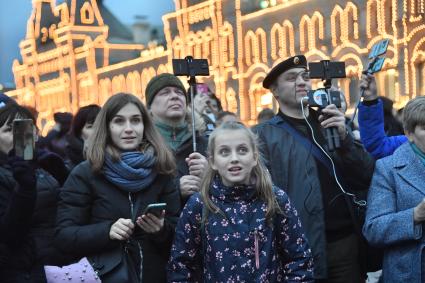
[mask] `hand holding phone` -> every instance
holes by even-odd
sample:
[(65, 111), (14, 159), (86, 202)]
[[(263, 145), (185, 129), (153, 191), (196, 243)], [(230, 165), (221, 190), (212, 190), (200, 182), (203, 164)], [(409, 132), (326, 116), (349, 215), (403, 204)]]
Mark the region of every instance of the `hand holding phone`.
[(16, 156), (20, 157), (25, 160), (34, 160), (35, 134), (35, 128), (32, 119), (15, 119), (13, 122), (13, 143)]
[(147, 233), (151, 233), (150, 234), (159, 232), (164, 226), (164, 222), (163, 211), (164, 211), (166, 207), (166, 203), (155, 203), (147, 206), (142, 215), (142, 216), (138, 217), (136, 221), (137, 225), (143, 230)]
[(154, 203), (148, 205), (143, 212), (143, 215), (152, 214), (153, 214), (158, 218), (162, 216), (162, 212), (166, 209), (166, 203)]

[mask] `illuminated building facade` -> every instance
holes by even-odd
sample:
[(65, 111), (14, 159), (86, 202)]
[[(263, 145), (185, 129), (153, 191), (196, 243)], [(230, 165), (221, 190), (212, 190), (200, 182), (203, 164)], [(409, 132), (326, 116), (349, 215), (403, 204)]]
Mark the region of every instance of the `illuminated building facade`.
[(50, 121), (54, 111), (76, 111), (79, 107), (92, 103), (103, 104), (108, 97), (117, 92), (130, 92), (144, 99), (144, 90), (151, 77), (162, 72), (172, 72), (171, 63), (172, 58), (183, 58), (189, 54), (197, 58), (208, 58), (211, 77), (198, 79), (211, 84), (225, 109), (238, 113), (244, 123), (253, 124), (259, 111), (265, 107), (277, 108), (268, 90), (263, 89), (261, 83), (270, 68), (287, 57), (302, 53), (311, 61), (327, 59), (345, 61), (347, 78), (338, 81), (351, 105), (358, 97), (358, 79), (367, 64), (367, 56), (372, 45), (385, 38), (390, 40), (384, 70), (377, 75), (379, 92), (396, 101), (396, 106), (402, 106), (408, 99), (425, 93), (425, 0), (377, 0), (327, 1), (325, 6), (322, 1), (294, 0), (280, 0), (266, 1), (268, 5), (255, 5), (260, 1), (242, 0), (175, 0), (176, 11), (162, 17), (167, 46), (123, 44), (110, 43), (108, 37), (109, 28), (104, 23), (96, 0), (70, 0), (56, 6), (53, 0), (33, 0), (33, 13), (29, 20), (26, 38), (21, 43), (22, 64), (15, 60), (13, 68), (17, 90), (9, 93), (21, 103), (35, 106), (40, 112), (39, 123), (42, 118)]

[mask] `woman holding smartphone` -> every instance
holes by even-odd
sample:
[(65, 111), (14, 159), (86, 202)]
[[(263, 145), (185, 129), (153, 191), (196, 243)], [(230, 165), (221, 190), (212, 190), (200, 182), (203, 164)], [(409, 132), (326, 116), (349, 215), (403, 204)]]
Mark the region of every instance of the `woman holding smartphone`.
[[(180, 208), (180, 201), (178, 192), (171, 182), (175, 167), (173, 156), (156, 130), (145, 107), (138, 98), (130, 94), (121, 93), (110, 97), (99, 113), (95, 121), (92, 134), (88, 141), (87, 159), (73, 169), (60, 194), (60, 204), (58, 210), (58, 227), (56, 237), (57, 242), (63, 250), (74, 255), (75, 259), (87, 257), (103, 283), (116, 282), (165, 282), (165, 269)], [(166, 210), (158, 216), (148, 213), (144, 216), (143, 211), (149, 204), (162, 202), (167, 204)]]
[[(57, 205), (57, 197), (59, 188), (67, 177), (67, 170), (62, 159), (54, 153), (34, 150), (31, 135), (34, 131), (35, 119), (29, 110), (13, 102), (9, 102), (0, 107), (0, 256), (0, 281), (5, 283), (14, 282), (41, 283), (46, 281), (44, 269), (44, 265), (63, 265), (67, 260), (63, 254), (53, 246), (54, 231)], [(34, 160), (24, 160), (23, 156), (18, 156), (24, 149), (14, 148), (14, 144), (24, 146), (25, 142), (24, 135), (14, 136), (14, 127), (18, 119), (28, 130), (30, 143), (26, 147), (26, 153), (35, 157)]]

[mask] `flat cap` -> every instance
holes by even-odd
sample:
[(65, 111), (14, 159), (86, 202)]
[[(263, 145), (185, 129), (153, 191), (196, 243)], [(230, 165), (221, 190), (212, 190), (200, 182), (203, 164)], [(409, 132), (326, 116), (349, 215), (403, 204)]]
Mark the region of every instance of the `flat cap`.
[(276, 80), (279, 75), (286, 71), (290, 69), (297, 68), (303, 68), (307, 69), (307, 61), (304, 55), (297, 55), (293, 57), (291, 57), (276, 65), (267, 75), (263, 81), (263, 87), (267, 89), (269, 89), (272, 83)]

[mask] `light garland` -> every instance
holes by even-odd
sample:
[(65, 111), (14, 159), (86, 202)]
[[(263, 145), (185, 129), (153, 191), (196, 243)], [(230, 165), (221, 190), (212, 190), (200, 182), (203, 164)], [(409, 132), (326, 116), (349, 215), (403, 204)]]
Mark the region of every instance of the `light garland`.
[[(261, 81), (272, 66), (278, 64), (282, 59), (303, 52), (309, 60), (331, 59), (347, 61), (346, 71), (349, 76), (358, 77), (366, 62), (365, 58), (373, 44), (385, 38), (390, 40), (384, 71), (377, 76), (380, 91), (385, 91), (384, 82), (387, 75), (396, 80), (400, 76), (405, 81), (401, 84), (395, 80), (394, 93), (400, 105), (406, 101), (405, 96), (397, 94), (399, 89), (411, 97), (417, 96), (419, 90), (416, 85), (417, 76), (425, 74), (416, 70), (425, 60), (425, 46), (424, 41), (425, 25), (423, 21), (425, 0), (365, 0), (363, 4), (356, 4), (352, 1), (345, 2), (345, 6), (335, 3), (328, 22), (320, 10), (299, 16), (298, 22), (292, 17), (283, 20), (281, 16), (298, 5), (308, 5), (309, 0), (278, 0), (265, 9), (243, 14), (241, 8), (241, 0), (206, 0), (192, 6), (188, 0), (175, 1), (176, 11), (163, 16), (165, 38), (169, 49), (152, 43), (147, 46), (134, 44), (112, 44), (108, 42), (108, 27), (104, 24), (95, 0), (87, 0), (78, 9), (76, 0), (54, 6), (54, 0), (33, 0), (33, 11), (28, 21), (26, 37), (20, 44), (23, 64), (15, 60), (13, 66), (17, 90), (9, 93), (22, 103), (35, 106), (43, 119), (51, 119), (54, 112), (59, 110), (75, 112), (79, 107), (89, 103), (103, 104), (113, 93), (127, 91), (145, 99), (144, 91), (149, 79), (158, 74), (172, 71), (171, 60), (191, 55), (197, 58), (208, 58), (211, 76), (200, 80), (214, 83), (216, 93), (225, 108), (239, 113), (242, 121), (254, 124), (258, 110), (271, 100), (262, 96), (269, 95), (261, 86)], [(110, 65), (109, 60), (114, 52), (140, 52), (140, 57)], [(48, 26), (40, 26), (46, 4), (50, 6), (52, 15), (58, 21)], [(37, 45), (40, 41), (53, 47), (40, 53)], [(223, 5), (234, 5), (233, 14), (229, 17), (229, 9), (223, 14)], [(264, 25), (263, 17), (275, 17), (278, 21)], [(45, 81), (44, 76), (56, 73), (57, 78)], [(365, 31), (359, 31), (360, 20), (365, 21)], [(102, 53), (101, 66), (97, 65), (95, 58)], [(77, 69), (77, 63), (87, 67), (83, 73)], [(359, 12), (366, 10), (366, 19), (359, 18)], [(349, 79), (340, 81), (348, 89)], [(359, 47), (360, 41), (368, 43), (366, 47)], [(81, 42), (80, 46), (75, 49), (75, 42)]]

